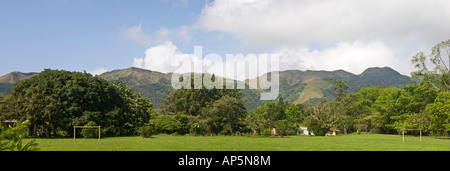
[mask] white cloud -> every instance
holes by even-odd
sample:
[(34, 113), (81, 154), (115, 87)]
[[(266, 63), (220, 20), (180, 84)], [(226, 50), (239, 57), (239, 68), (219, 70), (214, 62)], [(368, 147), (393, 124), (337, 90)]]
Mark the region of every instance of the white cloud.
[(124, 29), (121, 31), (120, 36), (122, 38), (130, 40), (143, 45), (149, 45), (152, 41), (152, 40), (151, 36), (143, 32), (142, 27), (142, 23), (140, 23), (132, 27)]
[(158, 30), (153, 33), (145, 33), (143, 30), (142, 23), (140, 23), (136, 25), (128, 28), (123, 29), (118, 36), (122, 39), (129, 40), (139, 44), (147, 46), (153, 44), (161, 44), (165, 42), (169, 41), (172, 39), (180, 39), (184, 41), (188, 41), (191, 40), (192, 36), (192, 27), (184, 25), (177, 28), (172, 29), (164, 27), (160, 27), (159, 30)]
[[(433, 45), (448, 38), (448, 30), (450, 30), (450, 17), (450, 1), (442, 0), (398, 0), (394, 1), (386, 0), (370, 0), (366, 1), (356, 0), (319, 0), (216, 0), (205, 6), (196, 23), (190, 26), (182, 26), (174, 29), (162, 27), (152, 36), (148, 36), (142, 32), (141, 24), (129, 29), (129, 37), (155, 37), (154, 43), (160, 44), (146, 50), (144, 58), (135, 58), (132, 65), (162, 72), (173, 72), (179, 70), (189, 72), (190, 68), (178, 68), (171, 65), (172, 60), (192, 60), (195, 66), (201, 65), (202, 58), (194, 55), (181, 52), (170, 40), (176, 39), (188, 41), (192, 39), (192, 30), (217, 32), (219, 36), (226, 34), (230, 34), (241, 41), (247, 52), (252, 50), (256, 52), (277, 53), (281, 55), (280, 70), (294, 69), (307, 70), (334, 70), (341, 69), (358, 74), (369, 67), (378, 67), (389, 66), (404, 74), (408, 74), (414, 69), (410, 63), (411, 56), (417, 51), (430, 49)], [(209, 69), (208, 72), (223, 72), (223, 66), (230, 65), (230, 61), (216, 61), (216, 66)], [(232, 73), (228, 72), (222, 74), (228, 77)], [(240, 69), (238, 73), (244, 73)]]
[[(406, 64), (395, 58), (395, 54), (387, 45), (379, 41), (363, 42), (357, 41), (349, 43), (343, 42), (339, 43), (335, 46), (320, 50), (303, 47), (284, 46), (273, 51), (269, 54), (278, 54), (280, 57), (278, 69), (282, 71), (291, 69), (308, 70), (326, 70), (331, 71), (341, 69), (357, 74), (362, 73), (366, 68), (379, 66), (383, 67), (388, 66), (396, 68)], [(249, 65), (255, 65), (259, 61), (253, 61), (257, 58), (248, 58), (249, 54), (243, 54), (239, 58), (237, 54), (232, 54), (233, 58), (228, 58), (215, 54), (200, 54), (203, 56), (197, 56), (194, 54), (187, 54), (180, 51), (171, 41), (148, 48), (145, 52), (145, 58), (134, 58), (133, 66), (147, 69), (166, 73), (173, 72), (180, 73), (193, 72), (203, 72), (214, 73), (219, 76), (241, 80), (262, 75), (272, 70), (261, 68), (259, 73), (251, 72), (247, 75), (243, 74), (249, 71), (243, 66), (235, 66), (235, 62), (249, 61)], [(187, 61), (191, 65), (181, 65)]]
[(201, 58), (197, 58), (194, 54), (185, 54), (179, 51), (177, 47), (170, 41), (165, 42), (159, 45), (148, 48), (145, 52), (145, 58), (134, 58), (133, 66), (166, 73), (177, 71), (181, 73), (186, 72), (191, 72), (191, 68), (181, 68), (176, 65), (171, 64), (174, 61), (179, 61), (188, 60), (193, 61), (195, 65), (200, 65), (198, 64), (201, 60)]
[(367, 1), (355, 0), (324, 0), (320, 1), (310, 0), (217, 0), (205, 6), (195, 26), (207, 31), (217, 31), (231, 34), (241, 41), (245, 47), (261, 51), (281, 51), (287, 56), (280, 68), (325, 70), (344, 69), (358, 74), (362, 68), (372, 66), (390, 66), (404, 74), (409, 74), (413, 69), (410, 63), (411, 55), (418, 51), (430, 49), (433, 45), (449, 38), (450, 23), (445, 21), (450, 21), (450, 1), (442, 0), (398, 0), (394, 1), (386, 0), (371, 0)]
[(289, 47), (285, 46), (274, 51), (274, 53), (278, 53), (281, 57), (280, 62), (280, 69), (283, 70), (293, 69), (310, 70), (326, 70), (331, 71), (340, 69), (357, 74), (361, 73), (366, 69), (370, 67), (381, 66), (390, 66), (395, 68), (404, 65), (396, 59), (393, 51), (386, 45), (381, 42), (367, 42), (367, 43), (356, 41), (357, 42), (348, 43), (342, 42), (333, 47), (331, 47), (321, 50), (310, 49), (302, 47)]
[(107, 70), (107, 69), (102, 67), (98, 67), (96, 68), (92, 71), (86, 71), (89, 73), (95, 76), (96, 75), (100, 75), (108, 71)]
[[(271, 68), (256, 68), (252, 66), (248, 72), (244, 63), (241, 62), (246, 61), (251, 65), (255, 65), (257, 62), (257, 56), (253, 57), (248, 54), (234, 54), (230, 57), (225, 56), (221, 56), (217, 54), (203, 54), (202, 49), (194, 49), (194, 54), (187, 54), (180, 51), (178, 49), (172, 42), (168, 41), (159, 45), (148, 48), (145, 52), (145, 58), (134, 58), (133, 66), (166, 73), (174, 72), (175, 73), (186, 73), (191, 72), (200, 73), (202, 72), (213, 73), (218, 76), (240, 80), (244, 80), (247, 78), (253, 78), (264, 74), (268, 72)], [(268, 66), (267, 62), (263, 63), (263, 61), (259, 60), (260, 65)], [(234, 62), (240, 63), (240, 66)], [(247, 74), (243, 73), (250, 72)]]
[(282, 1), (276, 0), (217, 0), (205, 7), (197, 23), (199, 27), (207, 30), (228, 32), (237, 36), (241, 41), (259, 46), (263, 45), (298, 44), (306, 45), (312, 42), (323, 44), (330, 44), (340, 41), (348, 42), (355, 41), (369, 41), (374, 39), (393, 42), (410, 40), (416, 38), (434, 43), (441, 40), (443, 36), (447, 36), (450, 28), (450, 23), (446, 22), (450, 20), (450, 1), (440, 0), (425, 1), (421, 0), (373, 0), (369, 1), (351, 0), (325, 0), (321, 1), (311, 0), (286, 0)]

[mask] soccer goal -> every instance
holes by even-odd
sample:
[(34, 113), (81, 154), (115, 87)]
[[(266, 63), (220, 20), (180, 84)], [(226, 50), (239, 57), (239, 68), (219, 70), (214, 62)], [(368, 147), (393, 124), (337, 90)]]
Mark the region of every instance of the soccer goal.
[(101, 137), (101, 126), (73, 126), (74, 130), (74, 135), (73, 133), (74, 137), (74, 142), (76, 142), (76, 128), (93, 128), (98, 129), (98, 141), (100, 141)]
[(402, 129), (402, 139), (404, 143), (405, 141), (405, 131), (417, 131), (417, 130), (421, 133), (419, 135), (420, 137), (420, 142), (422, 142), (422, 129), (406, 129)]

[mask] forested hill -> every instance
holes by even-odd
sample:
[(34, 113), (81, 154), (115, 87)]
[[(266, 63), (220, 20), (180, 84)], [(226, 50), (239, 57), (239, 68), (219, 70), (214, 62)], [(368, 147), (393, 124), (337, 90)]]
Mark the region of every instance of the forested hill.
[(26, 79), (28, 79), (33, 76), (39, 74), (34, 72), (28, 73), (24, 73), (15, 71), (2, 76), (0, 76), (0, 94), (2, 93), (6, 94), (10, 94), (12, 89), (13, 84), (19, 81)]
[[(351, 92), (355, 92), (362, 88), (374, 86), (379, 87), (387, 87), (391, 86), (398, 87), (404, 85), (413, 83), (409, 77), (405, 76), (390, 68), (386, 67), (382, 68), (369, 68), (359, 75), (352, 74), (343, 70), (331, 71), (309, 71), (289, 70), (280, 72), (280, 97), (291, 103), (302, 103), (309, 102), (316, 104), (323, 100), (330, 100), (336, 97), (327, 81), (330, 77), (339, 80), (348, 80), (348, 84), (351, 88)], [(130, 87), (136, 92), (140, 93), (142, 96), (151, 98), (151, 99), (157, 109), (163, 100), (173, 89), (171, 85), (171, 73), (167, 74), (133, 67), (125, 69), (116, 70), (99, 75), (99, 77), (112, 81), (119, 79), (126, 85)], [(12, 84), (20, 80), (29, 78), (37, 73), (26, 73), (14, 72), (0, 77), (0, 93), (10, 94)], [(247, 109), (250, 110), (268, 101), (259, 101), (259, 90), (243, 90), (244, 95), (243, 99), (246, 103)]]
[(410, 77), (402, 75), (396, 71), (388, 67), (382, 68), (377, 68), (370, 68), (364, 71), (362, 74), (351, 77), (348, 84), (352, 89), (354, 91), (356, 91), (362, 88), (367, 87), (375, 86), (376, 87), (390, 87), (388, 86), (400, 87), (400, 86), (413, 83)]

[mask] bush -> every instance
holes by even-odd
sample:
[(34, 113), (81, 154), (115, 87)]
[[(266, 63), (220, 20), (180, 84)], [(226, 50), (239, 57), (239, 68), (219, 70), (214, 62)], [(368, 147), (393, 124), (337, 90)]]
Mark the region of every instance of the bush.
[(263, 134), (261, 134), (265, 137), (267, 137), (271, 136), (271, 129), (269, 128), (267, 128), (263, 130)]
[(38, 144), (35, 139), (30, 141), (24, 145), (22, 143), (22, 139), (23, 139), (25, 135), (26, 129), (30, 123), (28, 120), (24, 122), (19, 124), (16, 123), (14, 126), (4, 127), (0, 125), (0, 151), (36, 151), (40, 149), (36, 147), (39, 145)]
[(200, 124), (196, 123), (194, 123), (191, 125), (190, 132), (195, 136), (199, 134), (202, 134), (202, 130)]
[(149, 138), (153, 135), (154, 131), (154, 129), (153, 125), (145, 125), (141, 127), (140, 127), (138, 131), (140, 136), (143, 138)]
[(154, 125), (155, 134), (156, 133), (171, 134), (175, 133), (180, 134), (185, 134), (186, 131), (184, 129), (185, 125), (184, 120), (187, 120), (187, 117), (184, 115), (158, 115), (151, 119), (149, 124)]
[(308, 131), (313, 133), (315, 137), (316, 136), (325, 136), (329, 129), (327, 128), (323, 128), (319, 122), (319, 121), (313, 118), (309, 117), (305, 119), (304, 124), (308, 127)]
[[(85, 138), (98, 138), (98, 129), (88, 128), (83, 128), (81, 132), (81, 135)], [(92, 121), (88, 122), (89, 123), (83, 126), (96, 126), (96, 123)]]

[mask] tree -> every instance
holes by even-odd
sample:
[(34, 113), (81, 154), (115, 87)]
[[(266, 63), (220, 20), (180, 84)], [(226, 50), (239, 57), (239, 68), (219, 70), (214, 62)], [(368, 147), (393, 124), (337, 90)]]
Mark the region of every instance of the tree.
[(214, 102), (210, 108), (203, 110), (203, 115), (204, 119), (208, 120), (208, 126), (210, 131), (216, 134), (225, 131), (230, 134), (232, 134), (240, 130), (243, 124), (243, 121), (245, 117), (246, 113), (245, 105), (241, 100), (228, 96), (223, 96), (222, 98)]
[[(336, 108), (334, 107), (335, 103), (324, 101), (322, 101), (319, 105), (315, 107), (311, 106), (309, 107), (308, 111), (310, 114), (309, 119), (303, 124), (308, 127), (308, 131), (313, 131), (316, 136), (324, 136), (330, 129), (334, 127), (333, 123), (335, 119), (336, 112)], [(321, 131), (319, 132), (314, 132), (315, 131)], [(326, 132), (322, 134), (322, 132)]]
[(175, 134), (185, 134), (186, 132), (185, 125), (186, 127), (186, 122), (187, 120), (186, 115), (182, 114), (179, 114), (175, 115), (158, 115), (154, 117), (154, 118), (150, 120), (149, 125), (152, 125), (155, 130), (156, 133)]
[(129, 88), (119, 82), (111, 83), (99, 77), (86, 73), (55, 70), (47, 69), (37, 75), (25, 80), (20, 81), (13, 86), (13, 96), (16, 102), (14, 109), (14, 118), (18, 120), (29, 120), (31, 124), (29, 125), (30, 135), (36, 136), (38, 131), (43, 132), (48, 136), (55, 135), (57, 130), (65, 131), (69, 135), (73, 134), (72, 126), (80, 125), (84, 125), (91, 121), (101, 125), (104, 129), (107, 135), (126, 135), (135, 134), (137, 129), (150, 119), (150, 115), (154, 110), (152, 105), (149, 101), (149, 99), (145, 99), (136, 94)]
[(265, 128), (268, 128), (268, 119), (266, 110), (266, 106), (265, 105), (263, 106), (256, 107), (254, 111), (249, 111), (249, 113), (245, 120), (245, 126), (246, 124), (248, 128), (252, 130), (254, 134), (262, 134)]
[(333, 78), (330, 78), (328, 81), (328, 83), (333, 85), (333, 90), (337, 96), (336, 100), (339, 101), (340, 101), (346, 96), (347, 92), (350, 88), (346, 83), (348, 83), (348, 80), (344, 81), (340, 80), (337, 80)]
[[(230, 134), (240, 130), (242, 126), (243, 118), (245, 118), (246, 111), (244, 103), (240, 100), (243, 94), (237, 89), (226, 89), (226, 85), (223, 83), (223, 89), (218, 89), (215, 87), (208, 89), (203, 84), (201, 89), (186, 89), (182, 88), (171, 92), (164, 101), (160, 108), (160, 115), (175, 115), (182, 114), (186, 116), (187, 120), (183, 126), (185, 133), (192, 130), (194, 134), (204, 131), (215, 134), (224, 133)], [(194, 76), (202, 76), (198, 74), (194, 74), (191, 78), (191, 85), (193, 88), (194, 82)], [(210, 77), (213, 81), (217, 79), (214, 74)], [(193, 124), (198, 124), (198, 127), (192, 127)]]
[[(81, 135), (85, 138), (94, 138), (98, 137), (99, 133), (98, 135), (98, 129), (87, 128), (83, 128), (81, 132)], [(89, 122), (85, 125), (83, 126), (96, 126), (98, 125), (94, 122), (91, 121)]]
[(15, 113), (14, 109), (17, 104), (15, 99), (12, 95), (8, 95), (0, 94), (0, 121), (8, 120), (12, 120), (16, 118), (14, 118)]
[[(433, 47), (430, 55), (426, 56), (422, 51), (417, 53), (413, 56), (411, 61), (418, 70), (412, 73), (411, 74), (413, 78), (418, 78), (422, 80), (422, 81), (426, 81), (430, 83), (437, 89), (444, 91), (450, 90), (450, 39), (437, 44)], [(428, 59), (431, 63), (434, 67), (432, 71), (428, 67)]]
[[(202, 113), (201, 109), (209, 106), (217, 100), (227, 95), (234, 98), (241, 99), (243, 94), (241, 93), (239, 89), (226, 89), (224, 84), (222, 89), (217, 89), (215, 88), (211, 89), (207, 89), (202, 83), (202, 89), (186, 89), (182, 88), (171, 92), (163, 102), (160, 108), (161, 114), (171, 115), (177, 113), (183, 113), (187, 115), (196, 116), (200, 115)], [(194, 84), (194, 76), (200, 76), (198, 75), (193, 75), (191, 79), (192, 88)]]
[(307, 126), (308, 131), (313, 133), (316, 136), (325, 136), (329, 129), (329, 128), (323, 126), (318, 120), (314, 118), (309, 116), (310, 117), (305, 118), (303, 124)]
[(13, 126), (4, 127), (0, 124), (0, 151), (35, 151), (39, 150), (38, 145), (38, 143), (36, 143), (36, 140), (32, 140), (27, 143), (24, 146), (22, 140), (25, 136), (25, 128), (30, 124), (28, 120), (21, 123), (17, 123)]
[(450, 131), (450, 92), (441, 92), (436, 99), (435, 102), (427, 105), (425, 111), (425, 115), (428, 116), (429, 120), (429, 125), (428, 130), (434, 135), (444, 136), (448, 136)]
[(254, 111), (250, 111), (248, 115), (245, 119), (245, 123), (248, 128), (252, 130), (254, 134), (263, 134), (264, 130), (269, 130), (269, 133), (272, 128), (276, 128), (278, 133), (283, 136), (298, 133), (300, 124), (304, 118), (302, 110), (302, 105), (293, 105), (295, 104), (287, 105), (289, 104), (280, 97), (276, 102), (268, 102), (261, 106), (257, 107)]
[(351, 88), (346, 84), (348, 81), (337, 80), (333, 78), (332, 78), (327, 81), (331, 84), (333, 84), (333, 90), (337, 96), (336, 101), (338, 102), (331, 106), (335, 107), (336, 113), (334, 114), (335, 122), (332, 126), (336, 127), (336, 124), (342, 125), (343, 127), (344, 134), (347, 134), (347, 123), (349, 122), (349, 118), (350, 118), (347, 114), (346, 105), (347, 107), (351, 103), (351, 99), (349, 98), (344, 99), (347, 95), (347, 91)]

